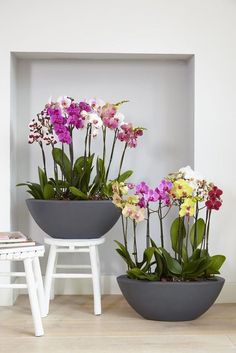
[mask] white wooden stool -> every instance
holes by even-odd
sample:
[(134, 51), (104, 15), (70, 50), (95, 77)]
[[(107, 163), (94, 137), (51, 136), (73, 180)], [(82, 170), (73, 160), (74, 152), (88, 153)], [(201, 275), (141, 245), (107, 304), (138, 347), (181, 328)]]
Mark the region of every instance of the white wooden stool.
[(0, 288), (27, 288), (28, 291), (31, 309), (34, 325), (35, 332), (35, 336), (40, 336), (44, 335), (41, 317), (46, 317), (45, 304), (45, 299), (43, 285), (39, 260), (39, 257), (44, 256), (44, 252), (45, 250), (43, 245), (34, 245), (36, 246), (25, 247), (0, 249), (0, 260), (19, 261), (23, 261), (24, 265), (25, 272), (0, 272), (0, 277), (26, 277), (26, 283), (24, 284), (9, 283), (3, 284), (0, 283)]
[[(98, 245), (105, 243), (105, 238), (89, 239), (62, 239), (50, 238), (48, 237), (44, 239), (46, 244), (50, 245), (48, 260), (45, 278), (45, 288), (46, 312), (49, 313), (49, 306), (50, 298), (53, 299), (54, 297), (54, 280), (58, 278), (72, 278), (76, 279), (81, 278), (92, 278), (93, 287), (94, 307), (94, 315), (101, 315), (101, 296), (100, 273), (100, 264), (98, 250)], [(61, 253), (89, 253), (90, 257), (90, 265), (69, 265), (57, 264), (58, 254)], [(57, 273), (57, 269), (91, 269), (91, 273)]]

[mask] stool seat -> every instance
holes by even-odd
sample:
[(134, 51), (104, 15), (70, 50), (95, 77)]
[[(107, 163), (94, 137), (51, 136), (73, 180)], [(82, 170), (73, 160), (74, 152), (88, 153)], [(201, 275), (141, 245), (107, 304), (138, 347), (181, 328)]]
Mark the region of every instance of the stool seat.
[(92, 239), (67, 239), (57, 238), (45, 237), (44, 242), (46, 243), (44, 244), (53, 245), (69, 247), (68, 246), (86, 247), (94, 245), (99, 245), (104, 243), (105, 242), (105, 238), (104, 237)]
[(33, 246), (28, 247), (30, 248), (25, 247), (19, 248), (5, 248), (0, 250), (0, 260), (5, 260), (20, 261), (30, 257), (36, 257), (34, 256), (40, 257), (44, 256), (45, 250), (44, 246), (42, 245), (37, 245)]
[(3, 248), (0, 249), (0, 260), (7, 261), (23, 261), (24, 265), (25, 272), (0, 272), (0, 277), (26, 277), (26, 283), (8, 283), (0, 284), (0, 288), (13, 288), (26, 288), (28, 291), (32, 315), (34, 324), (35, 332), (35, 336), (40, 336), (44, 335), (41, 317), (46, 316), (45, 299), (43, 285), (39, 260), (39, 256), (40, 257), (44, 255), (45, 249), (43, 245), (37, 244), (34, 246), (25, 247)]
[[(93, 285), (94, 307), (94, 315), (101, 315), (101, 296), (100, 273), (100, 266), (98, 250), (98, 246), (105, 242), (105, 237), (90, 239), (65, 239), (57, 238), (45, 237), (45, 244), (49, 245), (50, 247), (47, 266), (45, 278), (45, 288), (46, 308), (46, 312), (49, 313), (49, 307), (50, 299), (54, 299), (54, 285), (55, 279), (62, 278), (64, 279), (69, 278), (73, 279), (86, 278), (91, 278)], [(79, 265), (57, 264), (58, 258), (58, 253), (89, 253), (90, 259), (90, 265)], [(57, 274), (57, 269), (89, 269), (92, 271), (89, 273), (72, 273), (64, 272), (66, 273), (58, 272)]]

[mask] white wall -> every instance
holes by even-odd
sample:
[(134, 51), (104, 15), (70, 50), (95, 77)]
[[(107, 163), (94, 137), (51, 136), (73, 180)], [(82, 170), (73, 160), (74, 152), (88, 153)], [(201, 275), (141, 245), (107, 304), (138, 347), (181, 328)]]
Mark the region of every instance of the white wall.
[(0, 24), (0, 39), (1, 47), (0, 66), (1, 128), (0, 151), (1, 172), (0, 179), (2, 190), (0, 202), (1, 208), (0, 228), (5, 229), (10, 228), (10, 160), (9, 156), (10, 146), (9, 130), (10, 116), (10, 51), (49, 52), (73, 52), (152, 53), (195, 54), (195, 123), (194, 142), (195, 168), (220, 185), (224, 190), (224, 205), (221, 212), (215, 218), (212, 241), (212, 252), (223, 253), (228, 257), (222, 274), (226, 277), (229, 289), (227, 300), (236, 300), (235, 280), (236, 270), (235, 262), (236, 240), (233, 214), (236, 198), (236, 191), (234, 187), (235, 173), (235, 164), (234, 145), (236, 121), (235, 105), (236, 55), (235, 43), (236, 39), (235, 22), (236, 4), (234, 0), (207, 0), (203, 1), (193, 0), (145, 0), (147, 1), (127, 0), (114, 1), (102, 0), (98, 3), (94, 1), (79, 1), (73, 0), (65, 2), (58, 0), (33, 2), (29, 0), (11, 1), (1, 3)]

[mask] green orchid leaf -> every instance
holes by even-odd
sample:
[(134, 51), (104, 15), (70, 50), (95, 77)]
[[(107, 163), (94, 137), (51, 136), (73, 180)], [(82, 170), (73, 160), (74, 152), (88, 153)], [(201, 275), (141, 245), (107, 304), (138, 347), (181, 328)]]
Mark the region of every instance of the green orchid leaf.
[(77, 186), (77, 187), (81, 186), (79, 184), (80, 179), (81, 179), (84, 168), (84, 160), (85, 162), (84, 156), (81, 156), (75, 161), (73, 169), (73, 186)]
[(34, 191), (37, 195), (38, 200), (39, 199), (43, 199), (44, 198), (43, 195), (43, 190), (42, 190), (40, 185), (37, 183), (31, 183), (27, 186), (32, 190), (30, 191)]
[(44, 199), (47, 200), (54, 199), (55, 195), (55, 192), (53, 186), (51, 184), (47, 183), (44, 187), (43, 192)]
[(78, 199), (87, 200), (88, 198), (88, 196), (77, 188), (73, 186), (71, 187), (69, 187), (69, 189), (73, 195), (77, 197)]
[(102, 191), (103, 193), (103, 189), (105, 186), (105, 175), (106, 173), (103, 159), (97, 158), (96, 165), (96, 175), (93, 181), (92, 186), (90, 186), (90, 195), (93, 195), (97, 193)]
[(155, 250), (154, 254), (156, 265), (155, 273), (158, 275), (158, 279), (159, 279), (163, 276), (167, 275), (168, 274), (167, 271), (165, 271), (166, 268), (164, 264), (164, 260), (162, 256), (159, 252)]
[(182, 268), (178, 261), (171, 257), (171, 256), (164, 248), (160, 248), (161, 250), (166, 263), (167, 268), (169, 272), (176, 275), (180, 275), (182, 272)]
[(48, 181), (47, 182), (47, 177), (44, 171), (39, 167), (38, 168), (38, 172), (40, 184), (42, 190), (44, 190), (44, 188)]
[(104, 194), (107, 198), (111, 198), (113, 194), (112, 187), (112, 183), (107, 183), (109, 184), (104, 185), (102, 190)]
[(183, 245), (182, 250), (182, 258), (184, 262), (188, 262), (188, 257), (187, 250), (185, 245)]
[(193, 253), (192, 254), (192, 255), (189, 260), (192, 261), (192, 260), (196, 260), (200, 258), (206, 257), (208, 256), (208, 252), (207, 251), (203, 249), (204, 250), (199, 249), (195, 249)]
[(209, 265), (210, 261), (209, 255), (198, 259), (184, 264), (183, 268), (183, 272), (182, 274), (183, 278), (195, 278), (204, 275), (204, 273), (207, 269)]
[(179, 244), (180, 236), (182, 239), (186, 237), (186, 229), (182, 218), (178, 217), (173, 222), (171, 226), (170, 232), (172, 248), (177, 254), (179, 251)]
[(25, 183), (21, 183), (16, 185), (19, 186), (26, 186), (30, 189), (28, 190), (26, 191), (36, 199), (44, 199), (42, 190), (40, 185), (36, 183), (32, 183), (29, 182)]
[(79, 187), (82, 191), (83, 193), (87, 194), (90, 188), (89, 186), (91, 175), (93, 168), (93, 163), (94, 155), (96, 154), (92, 154), (91, 156), (86, 158), (86, 160), (84, 160), (84, 167), (79, 183), (80, 187)]
[(158, 277), (156, 273), (147, 273), (144, 271), (136, 267), (137, 268), (133, 268), (127, 271), (128, 277), (132, 279), (146, 280), (150, 281), (154, 281), (158, 280)]
[(145, 250), (143, 254), (143, 260), (140, 265), (142, 266), (139, 266), (143, 268), (142, 269), (145, 273), (150, 267), (150, 266), (155, 250), (155, 248), (154, 247), (150, 247), (146, 249)]
[(226, 259), (226, 257), (222, 255), (215, 255), (211, 257), (210, 256), (210, 260), (209, 265), (206, 271), (207, 276), (208, 275), (219, 274), (219, 271)]
[(121, 256), (126, 263), (127, 263), (128, 267), (132, 269), (132, 268), (136, 267), (136, 266), (131, 257), (128, 251), (123, 244), (122, 245), (119, 241), (115, 241), (115, 242), (118, 246), (120, 248), (116, 249), (117, 253)]
[(201, 256), (201, 249), (195, 249), (194, 252), (193, 251), (191, 258), (190, 256), (190, 261), (191, 261), (194, 260), (192, 261), (199, 259)]
[(65, 153), (61, 150), (63, 149), (55, 148), (52, 150), (52, 155), (55, 162), (55, 163), (59, 165), (63, 175), (64, 175), (65, 178), (70, 184), (72, 181), (71, 164), (69, 159)]
[(203, 219), (201, 218), (199, 218), (192, 226), (190, 232), (190, 241), (193, 248), (196, 249), (201, 243), (203, 239), (205, 230), (205, 223)]
[(152, 238), (150, 239), (152, 247), (156, 248), (157, 249), (158, 248), (156, 244)]
[(48, 183), (54, 186), (54, 187), (59, 189), (64, 188), (69, 188), (70, 184), (67, 181), (59, 180), (60, 179), (56, 180), (52, 178), (50, 178)]
[(133, 171), (131, 170), (129, 170), (125, 172), (120, 175), (117, 179), (118, 182), (125, 182), (133, 173)]

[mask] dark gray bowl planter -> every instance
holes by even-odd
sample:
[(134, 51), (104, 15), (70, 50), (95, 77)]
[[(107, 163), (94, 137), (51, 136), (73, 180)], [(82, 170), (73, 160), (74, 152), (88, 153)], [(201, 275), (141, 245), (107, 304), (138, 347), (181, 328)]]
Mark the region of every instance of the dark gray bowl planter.
[(125, 275), (121, 275), (117, 279), (119, 286), (125, 298), (132, 308), (139, 314), (146, 319), (161, 321), (187, 321), (196, 319), (208, 310), (213, 304), (217, 298), (224, 284), (224, 279), (220, 277), (216, 277), (211, 280), (207, 280), (187, 282), (153, 282), (130, 279)]
[(84, 239), (99, 238), (106, 234), (116, 223), (120, 216), (119, 209), (110, 200), (88, 201), (81, 200), (75, 201), (53, 200), (47, 200), (27, 199), (26, 202), (28, 208), (35, 221), (42, 230), (50, 236), (54, 238), (77, 239)]

